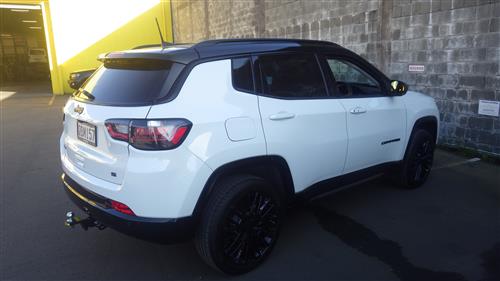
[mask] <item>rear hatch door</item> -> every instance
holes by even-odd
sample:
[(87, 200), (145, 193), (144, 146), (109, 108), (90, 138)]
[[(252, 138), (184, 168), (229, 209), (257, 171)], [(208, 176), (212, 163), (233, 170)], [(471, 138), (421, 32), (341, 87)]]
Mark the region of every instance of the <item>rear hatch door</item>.
[(75, 100), (69, 100), (65, 108), (64, 142), (67, 156), (70, 162), (86, 173), (107, 181), (118, 184), (122, 183), (125, 169), (126, 169), (128, 157), (128, 143), (123, 141), (119, 141), (112, 139), (109, 135), (105, 126), (105, 121), (108, 119), (132, 118), (141, 119), (145, 118), (149, 110), (150, 106), (134, 107), (112, 107), (82, 103)]
[[(129, 154), (129, 143), (111, 138), (105, 125), (107, 119), (122, 119), (126, 120), (146, 118), (151, 106), (155, 100), (162, 97), (170, 88), (177, 75), (182, 67), (175, 63), (166, 61), (123, 59), (114, 61), (109, 60), (104, 63), (69, 100), (64, 109), (65, 116), (63, 138), (66, 155), (70, 162), (83, 171), (98, 178), (117, 184), (122, 183), (127, 165)], [(126, 135), (129, 126), (125, 125), (123, 129)]]

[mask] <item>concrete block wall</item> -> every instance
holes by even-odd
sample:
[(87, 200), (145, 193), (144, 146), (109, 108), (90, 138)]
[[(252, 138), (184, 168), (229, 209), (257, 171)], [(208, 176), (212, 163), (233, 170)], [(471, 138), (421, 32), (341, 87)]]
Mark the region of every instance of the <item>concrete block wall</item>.
[[(478, 103), (479, 99), (500, 101), (500, 35), (499, 31), (500, 1), (454, 0), (430, 1), (418, 1), (400, 0), (394, 2), (391, 20), (391, 46), (390, 73), (392, 77), (408, 82), (414, 89), (433, 96), (436, 100), (441, 112), (441, 121), (440, 142), (448, 144), (468, 147), (500, 155), (500, 118), (478, 115)], [(417, 74), (407, 72), (408, 64), (420, 64), (425, 66), (425, 72)]]
[[(315, 39), (331, 41), (351, 49), (367, 59), (392, 78), (407, 82), (411, 88), (435, 97), (441, 113), (440, 143), (470, 148), (500, 156), (500, 118), (477, 115), (479, 99), (500, 101), (500, 0), (282, 0), (214, 0), (178, 1), (172, 3), (175, 42), (196, 42), (204, 39), (225, 38), (246, 38), (261, 37)], [(409, 64), (424, 65), (425, 71), (420, 73), (408, 72)]]

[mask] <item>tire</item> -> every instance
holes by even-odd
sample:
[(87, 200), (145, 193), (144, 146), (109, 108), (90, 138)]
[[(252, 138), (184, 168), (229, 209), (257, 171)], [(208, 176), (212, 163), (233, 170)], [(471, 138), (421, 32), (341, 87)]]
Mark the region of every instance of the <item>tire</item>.
[(260, 265), (269, 255), (278, 239), (282, 213), (282, 201), (279, 195), (268, 182), (261, 178), (247, 175), (231, 177), (216, 185), (214, 190), (208, 200), (201, 218), (201, 223), (195, 237), (196, 247), (200, 255), (208, 264), (224, 273), (233, 275), (240, 274), (250, 271)]
[(402, 188), (413, 189), (422, 186), (426, 181), (430, 173), (432, 168), (435, 144), (434, 137), (427, 130), (421, 129), (417, 129), (412, 136), (409, 145), (399, 172), (398, 183)]

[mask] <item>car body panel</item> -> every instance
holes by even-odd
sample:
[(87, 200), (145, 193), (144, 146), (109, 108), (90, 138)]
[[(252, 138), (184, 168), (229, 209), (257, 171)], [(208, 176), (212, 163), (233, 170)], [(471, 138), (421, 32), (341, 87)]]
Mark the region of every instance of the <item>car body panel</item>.
[[(112, 139), (109, 135), (105, 126), (105, 121), (109, 119), (132, 118), (136, 118), (141, 119), (145, 118), (150, 107), (109, 107), (84, 103), (69, 98), (63, 110), (65, 117), (64, 126), (64, 130), (61, 138), (64, 151), (70, 161), (84, 171), (101, 179), (117, 184), (121, 183), (125, 174), (127, 160), (129, 156), (128, 143)], [(77, 138), (77, 123), (79, 120), (96, 127), (96, 135), (97, 147), (83, 142)]]
[[(287, 162), (290, 168), (296, 193), (317, 182), (342, 174), (346, 157), (347, 147), (346, 113), (338, 99), (288, 100), (259, 96), (259, 106), (266, 139), (268, 154), (282, 156)], [(294, 116), (292, 118), (280, 120), (272, 120), (273, 115), (286, 113)]]
[(196, 191), (201, 184), (201, 187), (211, 174), (212, 170), (186, 149), (180, 148), (175, 150), (156, 152), (137, 150), (131, 146), (126, 168), (126, 174), (122, 183), (118, 184), (101, 179), (86, 172), (72, 162), (63, 150), (61, 159), (64, 172), (80, 185), (91, 191), (110, 199), (126, 204), (138, 216), (152, 218), (174, 218), (190, 216), (193, 210), (199, 195)]
[[(437, 122), (436, 141), (438, 140), (440, 119), (439, 111), (435, 102), (434, 98), (424, 94), (417, 92), (413, 91), (409, 91), (401, 97), (405, 105), (407, 111), (406, 126), (406, 141), (404, 147), (405, 149), (408, 144), (414, 125), (419, 119), (426, 117), (435, 117)], [(402, 160), (405, 151), (403, 150), (400, 157)]]
[[(183, 145), (213, 169), (236, 160), (262, 155), (266, 155), (265, 141), (260, 120), (257, 96), (235, 90), (232, 85), (231, 72), (231, 61), (227, 59), (202, 63), (193, 68), (178, 97), (170, 102), (152, 106), (147, 118), (161, 118), (166, 116), (186, 118), (192, 122), (193, 126)], [(255, 136), (241, 141), (232, 141), (226, 131), (226, 121), (234, 118), (244, 118), (252, 121), (255, 127), (251, 130), (255, 132)]]
[[(344, 173), (348, 173), (365, 168), (387, 162), (401, 160), (400, 156), (403, 149), (406, 138), (406, 112), (405, 105), (400, 96), (387, 96), (383, 97), (349, 98), (339, 99), (347, 112), (348, 152)], [(361, 113), (355, 113), (356, 109), (364, 111)]]

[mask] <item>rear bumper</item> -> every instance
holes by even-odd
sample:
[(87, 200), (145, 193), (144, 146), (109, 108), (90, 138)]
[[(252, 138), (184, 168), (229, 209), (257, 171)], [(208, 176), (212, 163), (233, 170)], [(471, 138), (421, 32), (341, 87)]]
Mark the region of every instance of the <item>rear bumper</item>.
[(89, 190), (80, 185), (65, 174), (61, 175), (64, 189), (71, 200), (82, 210), (90, 216), (101, 223), (122, 233), (142, 239), (164, 243), (173, 243), (180, 242), (191, 239), (194, 232), (194, 217), (170, 218), (151, 218), (132, 216), (121, 213), (111, 208), (108, 199)]

